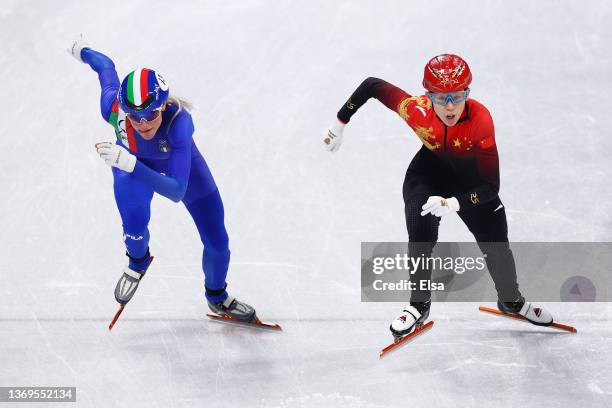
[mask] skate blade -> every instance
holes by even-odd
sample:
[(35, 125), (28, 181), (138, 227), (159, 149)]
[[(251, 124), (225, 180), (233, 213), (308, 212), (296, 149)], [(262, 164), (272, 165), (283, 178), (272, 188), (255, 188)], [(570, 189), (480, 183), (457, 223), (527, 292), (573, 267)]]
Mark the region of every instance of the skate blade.
[(214, 313), (211, 312), (206, 315), (214, 320), (227, 322), (246, 326), (255, 327), (274, 330), (282, 331), (282, 328), (279, 324), (275, 323), (266, 322), (262, 321), (257, 317), (252, 321), (249, 322), (237, 320), (237, 319), (231, 316), (227, 315)]
[(110, 332), (122, 313), (125, 307), (125, 304), (121, 304), (119, 308), (114, 317), (110, 323), (108, 328)]
[(393, 343), (389, 345), (382, 349), (379, 353), (379, 358), (381, 358), (390, 352), (409, 342), (417, 336), (430, 329), (433, 325), (435, 321), (428, 321), (428, 322), (415, 328), (413, 331), (401, 337), (396, 338)]
[[(118, 320), (124, 309), (127, 303), (123, 304), (120, 304), (120, 306), (118, 310), (109, 325), (108, 329), (111, 331), (115, 324)], [(146, 274), (146, 272), (152, 263), (154, 259), (153, 255), (151, 258), (149, 265), (145, 271)]]
[[(479, 310), (485, 312), (522, 321), (529, 323), (532, 323), (521, 315), (510, 313), (505, 313), (497, 309), (487, 307), (483, 306), (479, 306)], [(573, 333), (577, 333), (577, 329), (571, 326), (561, 324), (553, 322), (550, 326), (543, 326), (539, 325), (539, 327), (550, 327), (565, 331), (571, 332)]]

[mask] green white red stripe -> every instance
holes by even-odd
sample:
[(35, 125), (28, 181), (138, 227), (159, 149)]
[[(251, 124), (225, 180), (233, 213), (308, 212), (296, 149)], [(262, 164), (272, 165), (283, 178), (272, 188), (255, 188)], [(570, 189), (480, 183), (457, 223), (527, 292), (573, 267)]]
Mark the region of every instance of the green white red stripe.
[(112, 106), (111, 111), (108, 118), (107, 117), (107, 122), (108, 122), (114, 126), (117, 122), (118, 112), (118, 102), (116, 98)]
[(136, 106), (141, 106), (148, 96), (149, 92), (148, 82), (149, 72), (148, 68), (141, 68), (143, 69), (138, 69), (132, 72), (128, 75), (127, 94), (127, 98), (129, 102)]
[(107, 120), (115, 129), (117, 140), (123, 145), (133, 152), (138, 152), (138, 147), (133, 128), (130, 121), (126, 117), (126, 113), (119, 109), (117, 98), (111, 107), (111, 111)]
[(134, 130), (129, 120), (125, 120), (126, 126), (126, 131), (128, 139), (128, 147), (130, 151), (134, 152), (138, 152), (138, 147), (136, 141), (135, 135), (134, 134)]

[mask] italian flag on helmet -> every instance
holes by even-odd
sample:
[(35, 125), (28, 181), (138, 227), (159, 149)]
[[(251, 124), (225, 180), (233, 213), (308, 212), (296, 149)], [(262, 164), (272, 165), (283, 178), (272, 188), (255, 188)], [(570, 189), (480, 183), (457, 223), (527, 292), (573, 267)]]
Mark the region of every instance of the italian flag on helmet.
[(118, 100), (122, 110), (128, 114), (137, 116), (147, 114), (154, 110), (159, 108), (167, 101), (169, 94), (169, 88), (167, 83), (161, 75), (153, 70), (148, 68), (139, 68), (129, 73), (122, 82), (118, 95)]

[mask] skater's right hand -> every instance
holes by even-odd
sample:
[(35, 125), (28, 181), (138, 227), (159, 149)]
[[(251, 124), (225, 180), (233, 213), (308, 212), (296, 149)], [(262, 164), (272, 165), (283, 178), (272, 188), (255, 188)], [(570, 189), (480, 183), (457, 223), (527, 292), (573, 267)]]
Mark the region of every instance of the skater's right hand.
[(338, 151), (342, 143), (343, 131), (345, 124), (341, 122), (336, 118), (333, 124), (328, 128), (327, 133), (323, 141), (327, 150), (331, 152), (335, 152)]
[(82, 49), (86, 48), (90, 48), (89, 44), (86, 41), (83, 36), (83, 34), (80, 34), (79, 37), (74, 40), (71, 45), (67, 50), (67, 52), (73, 56), (74, 58), (83, 63), (85, 63), (84, 62), (81, 57), (81, 53)]
[(107, 165), (118, 168), (126, 172), (131, 173), (133, 172), (137, 161), (137, 157), (131, 154), (122, 146), (109, 142), (100, 142), (95, 145), (97, 152)]

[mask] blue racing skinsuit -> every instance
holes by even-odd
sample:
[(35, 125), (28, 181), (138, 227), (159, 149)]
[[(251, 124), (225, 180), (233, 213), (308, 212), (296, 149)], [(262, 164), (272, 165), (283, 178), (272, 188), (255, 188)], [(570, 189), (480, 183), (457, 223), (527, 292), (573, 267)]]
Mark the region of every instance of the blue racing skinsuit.
[(133, 173), (127, 173), (113, 166), (115, 200), (122, 220), (125, 243), (130, 261), (130, 268), (134, 270), (145, 270), (150, 262), (148, 249), (149, 237), (148, 225), (150, 218), (150, 206), (154, 191), (176, 202), (182, 201), (193, 218), (204, 246), (202, 264), (205, 277), (206, 298), (212, 302), (220, 302), (226, 299), (225, 283), (230, 256), (227, 233), (224, 224), (224, 209), (217, 187), (205, 161), (195, 144), (193, 138), (194, 126), (190, 113), (173, 103), (168, 104), (162, 114), (162, 124), (151, 141), (143, 139), (131, 125), (118, 105), (117, 98), (120, 83), (112, 60), (99, 52), (86, 48), (81, 51), (81, 57), (98, 75), (101, 88), (100, 104), (102, 117), (114, 127), (118, 143), (138, 158)]

